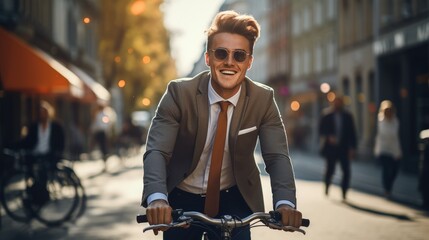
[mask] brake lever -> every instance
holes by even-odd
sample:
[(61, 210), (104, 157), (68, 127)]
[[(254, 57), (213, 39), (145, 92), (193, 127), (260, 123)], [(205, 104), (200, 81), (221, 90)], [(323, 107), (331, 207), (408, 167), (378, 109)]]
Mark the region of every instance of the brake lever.
[(307, 233), (303, 230), (302, 229), (290, 226), (283, 226), (282, 229), (284, 231), (291, 231), (296, 232), (294, 231), (302, 233), (304, 235)]
[(180, 227), (190, 224), (191, 221), (187, 220), (186, 221), (180, 222), (175, 222), (168, 224), (159, 224), (151, 225), (143, 229), (143, 233), (149, 230), (152, 230), (162, 228)]
[(303, 234), (304, 235), (307, 233), (302, 229), (290, 226), (283, 226), (280, 224), (272, 222), (267, 222), (266, 225), (271, 228), (274, 229), (286, 231), (299, 232)]

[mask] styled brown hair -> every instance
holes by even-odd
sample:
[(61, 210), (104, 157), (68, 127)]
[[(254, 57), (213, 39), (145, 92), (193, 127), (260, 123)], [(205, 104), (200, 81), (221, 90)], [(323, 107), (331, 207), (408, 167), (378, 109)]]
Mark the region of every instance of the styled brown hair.
[(260, 30), (260, 26), (253, 16), (240, 14), (234, 11), (230, 10), (228, 11), (223, 11), (218, 13), (213, 20), (211, 25), (206, 31), (207, 37), (207, 51), (210, 47), (212, 42), (213, 37), (218, 33), (229, 33), (238, 34), (245, 37), (249, 41), (250, 49), (250, 54), (253, 54), (253, 50), (254, 44), (258, 38)]

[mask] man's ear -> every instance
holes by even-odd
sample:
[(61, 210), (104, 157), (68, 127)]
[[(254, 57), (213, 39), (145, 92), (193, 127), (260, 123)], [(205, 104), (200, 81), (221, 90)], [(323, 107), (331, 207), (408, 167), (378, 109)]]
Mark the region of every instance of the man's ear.
[(205, 53), (205, 62), (206, 66), (210, 67), (209, 62), (209, 55), (207, 51)]
[(253, 56), (250, 56), (249, 63), (249, 64), (247, 68), (247, 70), (250, 70), (252, 66), (253, 60)]

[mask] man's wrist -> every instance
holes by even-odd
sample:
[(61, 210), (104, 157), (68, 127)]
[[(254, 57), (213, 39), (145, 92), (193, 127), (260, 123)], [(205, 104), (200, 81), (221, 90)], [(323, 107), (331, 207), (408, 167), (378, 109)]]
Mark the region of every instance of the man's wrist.
[(286, 200), (281, 200), (277, 202), (275, 206), (275, 209), (277, 209), (282, 205), (286, 205), (294, 209), (296, 208), (296, 205), (290, 201)]
[(166, 195), (162, 193), (154, 193), (150, 195), (149, 195), (147, 199), (147, 205), (149, 205), (153, 202), (157, 200), (163, 200), (168, 203), (168, 199), (167, 195)]

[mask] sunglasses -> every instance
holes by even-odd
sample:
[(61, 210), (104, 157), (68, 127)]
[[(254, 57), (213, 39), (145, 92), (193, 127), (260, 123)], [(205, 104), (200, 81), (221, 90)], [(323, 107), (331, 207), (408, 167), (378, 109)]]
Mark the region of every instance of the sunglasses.
[[(228, 49), (222, 48), (218, 48), (216, 49), (212, 49), (210, 50), (214, 52), (214, 56), (217, 60), (222, 61), (228, 58), (230, 52)], [(234, 50), (233, 52), (232, 50), (234, 60), (237, 62), (241, 62), (240, 63), (245, 61), (248, 55), (252, 55), (243, 50)]]

